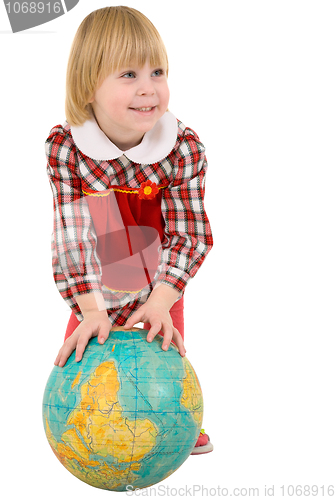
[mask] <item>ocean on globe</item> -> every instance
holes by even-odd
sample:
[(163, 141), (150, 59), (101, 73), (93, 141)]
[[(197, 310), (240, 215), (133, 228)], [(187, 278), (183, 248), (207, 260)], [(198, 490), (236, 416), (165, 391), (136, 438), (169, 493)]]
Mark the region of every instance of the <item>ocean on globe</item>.
[(74, 351), (63, 368), (54, 367), (47, 382), (43, 399), (43, 424), (49, 444), (57, 457), (67, 470), (84, 482), (98, 488), (116, 491), (131, 491), (137, 488), (145, 488), (156, 484), (169, 476), (184, 463), (192, 451), (200, 432), (203, 414), (203, 401), (201, 388), (196, 373), (187, 358), (180, 356), (176, 347), (172, 343), (167, 351), (161, 350), (162, 338), (157, 335), (151, 343), (146, 341), (148, 331), (135, 328), (127, 331), (120, 329), (113, 330), (103, 346), (99, 344), (96, 337), (90, 339), (81, 361), (75, 362)]

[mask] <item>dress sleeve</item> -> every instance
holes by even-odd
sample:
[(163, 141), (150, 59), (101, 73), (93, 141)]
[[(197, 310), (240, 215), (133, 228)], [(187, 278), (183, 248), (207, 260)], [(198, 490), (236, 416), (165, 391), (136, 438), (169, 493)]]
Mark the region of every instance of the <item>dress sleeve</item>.
[(166, 238), (162, 245), (160, 256), (159, 275), (156, 282), (165, 283), (175, 288), (182, 293), (187, 283), (197, 272), (213, 245), (213, 240), (209, 221), (204, 208), (204, 187), (207, 164), (204, 145), (199, 141), (197, 134), (190, 129), (185, 128), (184, 137), (176, 153), (173, 175), (173, 182), (163, 191), (162, 204), (162, 212), (165, 222), (165, 232)]
[(47, 160), (47, 171), (53, 194), (54, 206), (54, 219), (52, 245), (54, 278), (57, 286), (63, 298), (69, 300), (73, 296), (94, 291), (101, 290), (101, 266), (96, 254), (96, 236), (92, 226), (90, 214), (85, 199), (82, 194), (80, 179), (76, 172), (76, 156), (75, 147), (69, 136), (60, 125), (53, 128), (45, 144)]

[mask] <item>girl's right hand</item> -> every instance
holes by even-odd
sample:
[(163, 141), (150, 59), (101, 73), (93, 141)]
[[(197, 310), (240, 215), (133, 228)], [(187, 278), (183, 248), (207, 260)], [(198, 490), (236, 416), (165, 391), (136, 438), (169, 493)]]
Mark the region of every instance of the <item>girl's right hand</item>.
[(102, 311), (91, 311), (85, 314), (83, 321), (80, 324), (74, 331), (70, 337), (65, 341), (56, 358), (54, 363), (56, 366), (63, 367), (72, 352), (76, 349), (76, 357), (75, 359), (77, 362), (81, 360), (86, 347), (90, 338), (93, 337), (98, 336), (98, 343), (103, 344), (108, 337), (112, 325), (108, 317), (106, 310)]

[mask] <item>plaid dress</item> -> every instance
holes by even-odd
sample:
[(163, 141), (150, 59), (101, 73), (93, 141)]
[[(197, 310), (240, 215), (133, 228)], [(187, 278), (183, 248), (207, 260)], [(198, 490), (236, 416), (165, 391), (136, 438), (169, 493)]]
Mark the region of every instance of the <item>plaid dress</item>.
[[(46, 141), (47, 171), (52, 190), (54, 203), (54, 223), (52, 239), (52, 258), (54, 278), (59, 291), (79, 320), (84, 319), (76, 301), (76, 295), (97, 291), (103, 295), (107, 312), (112, 323), (123, 325), (131, 314), (147, 300), (154, 286), (159, 283), (168, 284), (183, 294), (187, 283), (194, 276), (213, 245), (210, 225), (204, 209), (204, 185), (207, 166), (204, 147), (196, 133), (167, 112), (151, 131), (147, 133), (139, 146), (125, 152), (121, 151), (107, 139), (94, 120), (85, 123), (83, 127), (70, 127), (68, 123), (54, 127)], [(170, 126), (166, 127), (164, 121), (169, 121)], [(101, 143), (101, 152), (97, 148)]]

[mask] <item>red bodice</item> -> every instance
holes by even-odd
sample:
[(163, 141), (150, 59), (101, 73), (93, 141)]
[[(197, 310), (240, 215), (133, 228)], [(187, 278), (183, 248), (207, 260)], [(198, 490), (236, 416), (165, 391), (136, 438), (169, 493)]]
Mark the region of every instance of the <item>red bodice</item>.
[(162, 189), (167, 186), (159, 185), (147, 181), (138, 189), (131, 188), (124, 186), (112, 186), (108, 189), (103, 191), (93, 191), (83, 188), (83, 192), (86, 198), (97, 239), (96, 251), (102, 267), (102, 283), (111, 290), (121, 292), (137, 292), (152, 283), (158, 267), (159, 249), (164, 237), (164, 229), (165, 225), (161, 210)]

